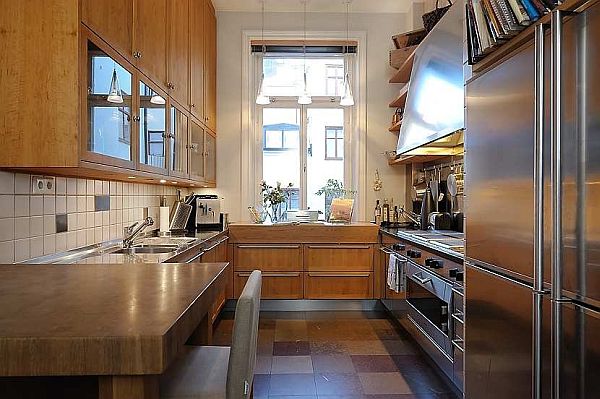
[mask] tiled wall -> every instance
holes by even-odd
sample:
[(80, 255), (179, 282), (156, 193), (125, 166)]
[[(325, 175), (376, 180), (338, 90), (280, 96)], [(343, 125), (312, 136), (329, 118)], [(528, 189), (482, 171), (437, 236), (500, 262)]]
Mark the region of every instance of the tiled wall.
[[(51, 195), (32, 195), (31, 175), (0, 171), (0, 263), (10, 263), (76, 248), (123, 236), (123, 228), (143, 218), (143, 209), (148, 207), (150, 217), (154, 217), (156, 229), (159, 225), (159, 213), (160, 197), (166, 196), (168, 205), (172, 205), (176, 197), (176, 187), (74, 178), (55, 177), (55, 193)], [(95, 211), (95, 196), (108, 196), (110, 200), (109, 210)], [(57, 233), (57, 220), (64, 219), (66, 214), (67, 231)]]

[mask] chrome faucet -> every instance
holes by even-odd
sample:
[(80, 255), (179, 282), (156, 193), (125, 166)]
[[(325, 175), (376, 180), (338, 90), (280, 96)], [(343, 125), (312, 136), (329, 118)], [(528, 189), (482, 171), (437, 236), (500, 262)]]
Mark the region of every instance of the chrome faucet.
[(123, 241), (123, 248), (131, 248), (134, 241), (137, 236), (142, 233), (145, 228), (154, 224), (154, 220), (150, 217), (146, 217), (141, 223), (136, 222), (124, 230), (126, 235)]
[(422, 224), (421, 223), (421, 219), (420, 215), (418, 215), (410, 211), (404, 209), (404, 207), (400, 207), (399, 209), (399, 213), (412, 222), (418, 225)]

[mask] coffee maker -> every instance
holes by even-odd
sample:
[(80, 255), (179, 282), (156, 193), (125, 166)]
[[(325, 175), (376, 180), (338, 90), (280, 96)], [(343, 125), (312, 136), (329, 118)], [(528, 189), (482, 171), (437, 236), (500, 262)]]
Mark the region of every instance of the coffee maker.
[(216, 195), (201, 195), (193, 194), (186, 199), (186, 202), (192, 206), (192, 210), (186, 229), (188, 231), (196, 231), (221, 229), (223, 223), (221, 211), (221, 199)]

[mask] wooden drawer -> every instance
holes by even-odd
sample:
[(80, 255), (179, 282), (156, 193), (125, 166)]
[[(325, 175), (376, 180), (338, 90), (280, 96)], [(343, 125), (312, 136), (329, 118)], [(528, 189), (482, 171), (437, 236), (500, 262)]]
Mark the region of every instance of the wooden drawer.
[(369, 272), (307, 272), (305, 275), (305, 299), (369, 299), (373, 298), (373, 273)]
[(310, 271), (362, 271), (371, 272), (373, 269), (373, 247), (370, 245), (356, 245), (305, 245), (304, 252), (304, 260), (305, 270)]
[[(301, 272), (262, 272), (262, 280), (261, 299), (303, 299), (303, 277)], [(234, 272), (234, 282), (235, 298), (239, 297), (250, 275), (250, 272)]]
[(264, 272), (271, 271), (302, 271), (302, 249), (301, 245), (294, 244), (290, 245), (278, 244), (240, 244), (235, 247), (234, 261), (236, 271), (250, 271), (258, 269)]

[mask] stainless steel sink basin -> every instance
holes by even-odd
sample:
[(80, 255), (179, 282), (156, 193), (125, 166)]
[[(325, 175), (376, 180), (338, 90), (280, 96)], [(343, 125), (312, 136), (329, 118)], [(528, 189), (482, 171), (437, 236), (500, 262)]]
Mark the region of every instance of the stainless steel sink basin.
[(135, 246), (131, 248), (123, 248), (111, 253), (115, 254), (155, 254), (168, 253), (176, 251), (178, 247), (176, 246)]

